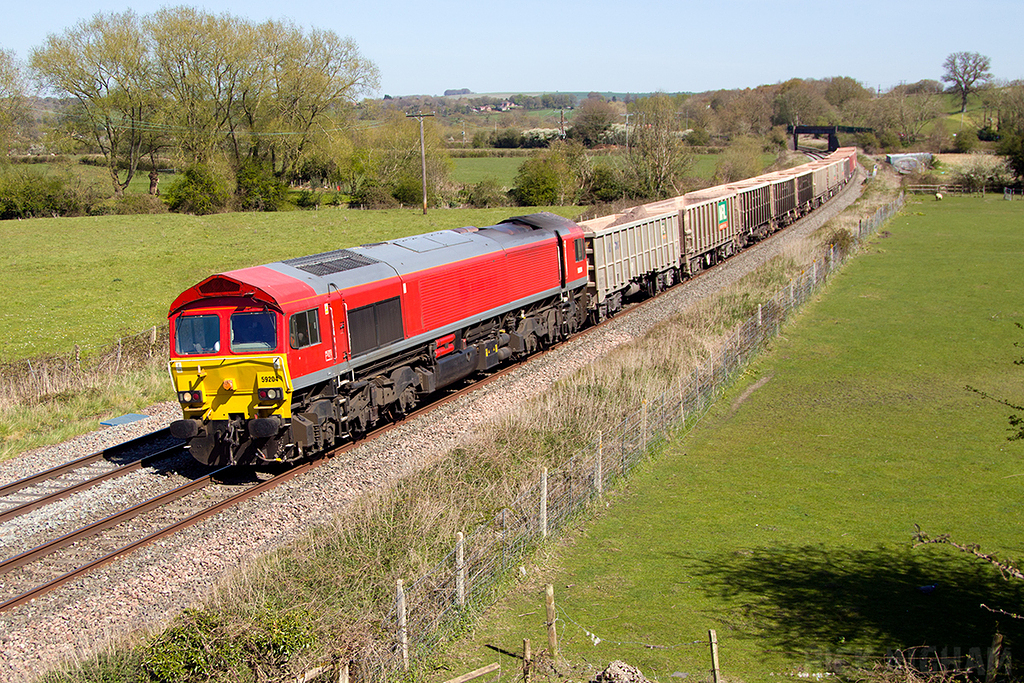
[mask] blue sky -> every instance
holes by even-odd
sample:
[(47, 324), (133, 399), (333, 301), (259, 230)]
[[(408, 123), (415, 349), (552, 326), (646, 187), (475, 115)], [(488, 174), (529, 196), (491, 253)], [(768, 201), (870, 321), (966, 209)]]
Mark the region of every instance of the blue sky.
[[(649, 2), (596, 0), (515, 0), (500, 3), (439, 1), (373, 0), (347, 4), (269, 1), (184, 3), (137, 0), (130, 6), (141, 15), (167, 5), (190, 4), (214, 13), (228, 13), (258, 22), (270, 18), (291, 20), (300, 26), (325, 28), (352, 39), (381, 72), (381, 90), (374, 95), (442, 94), (446, 88), (468, 88), (477, 93), (556, 91), (676, 92), (749, 87), (796, 78), (849, 76), (874, 89), (941, 76), (943, 59), (953, 51), (979, 52), (990, 57), (996, 79), (1024, 79), (1023, 0), (927, 0), (856, 0), (852, 2), (793, 0), (782, 2), (723, 0)], [(130, 5), (114, 2), (78, 2), (51, 0), (40, 5), (24, 2), (8, 3), (0, 27), (0, 46), (25, 60), (31, 48), (42, 44), (48, 34), (58, 33), (99, 12), (122, 12)]]

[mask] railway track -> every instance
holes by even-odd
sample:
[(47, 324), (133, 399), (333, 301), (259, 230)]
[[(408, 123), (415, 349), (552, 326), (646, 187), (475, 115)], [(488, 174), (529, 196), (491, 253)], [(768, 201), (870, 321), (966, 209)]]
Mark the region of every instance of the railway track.
[(104, 483), (124, 476), (182, 452), (183, 445), (169, 436), (168, 430), (164, 428), (108, 449), (91, 454), (0, 487), (0, 524)]
[(819, 160), (828, 157), (830, 153), (828, 150), (823, 150), (818, 148), (803, 146), (799, 146), (796, 151), (797, 151), (812, 159)]
[[(474, 391), (512, 372), (520, 364), (511, 364), (461, 384), (442, 396), (411, 411), (405, 418), (380, 426), (359, 440), (341, 445), (316, 458), (255, 482), (243, 480), (254, 470), (231, 466), (218, 469), (157, 495), (114, 512), (98, 520), (0, 561), (0, 613), (28, 603), (117, 559), (201, 522), (209, 517), (261, 494), (401, 425)], [(184, 451), (179, 442), (126, 464), (94, 473), (95, 465), (111, 455), (110, 448), (0, 487), (0, 499), (22, 491), (33, 493), (35, 497), (0, 511), (0, 524), (115, 479), (137, 471)], [(166, 429), (118, 446), (117, 453), (166, 437)], [(530, 360), (541, 357), (559, 347), (561, 342), (532, 354)], [(206, 498), (217, 498), (212, 502), (195, 500), (199, 491), (207, 491)], [(78, 473), (72, 481), (66, 481), (69, 473)], [(605, 323), (588, 328), (595, 331)]]
[[(221, 511), (238, 504), (317, 466), (322, 460), (305, 463), (263, 479), (244, 481), (251, 472), (239, 472), (233, 467), (221, 468), (119, 511), (0, 562), (0, 612), (25, 604), (116, 559), (196, 524)], [(244, 480), (232, 482), (232, 476)], [(206, 491), (205, 495), (197, 496), (198, 491)]]
[[(210, 472), (166, 492), (125, 508), (0, 562), (0, 613), (28, 603), (125, 555), (199, 523), (207, 518), (301, 475), (327, 461), (414, 419), (495, 381), (515, 370), (521, 364), (511, 364), (466, 382), (437, 399), (418, 407), (401, 420), (381, 426), (361, 439), (338, 447), (318, 458), (256, 481), (238, 480), (239, 472), (229, 467)], [(16, 495), (26, 495), (30, 498), (0, 510), (1, 524), (87, 489), (143, 469), (182, 450), (181, 444), (170, 445), (141, 456), (127, 455), (167, 436), (165, 429), (1, 487), (0, 504)], [(631, 304), (611, 318), (591, 326), (573, 339), (581, 338), (628, 313), (654, 301), (656, 297)], [(531, 355), (529, 360), (537, 360), (566, 342), (560, 342)], [(125, 464), (103, 467), (97, 463), (128, 459)], [(703, 271), (681, 284), (694, 282), (715, 269)], [(216, 498), (212, 501), (195, 501), (199, 491), (208, 491), (204, 498)], [(768, 242), (781, 233), (777, 232), (761, 242)]]

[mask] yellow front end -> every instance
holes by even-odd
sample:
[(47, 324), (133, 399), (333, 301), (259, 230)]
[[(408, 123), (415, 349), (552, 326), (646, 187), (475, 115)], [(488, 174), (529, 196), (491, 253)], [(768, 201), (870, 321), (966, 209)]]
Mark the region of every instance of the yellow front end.
[(292, 387), (290, 383), (286, 357), (282, 355), (253, 355), (242, 357), (238, 356), (172, 360), (169, 365), (170, 373), (185, 419), (197, 419), (205, 422), (242, 417), (246, 419), (269, 417), (275, 415), (288, 420), (291, 416), (291, 403)]

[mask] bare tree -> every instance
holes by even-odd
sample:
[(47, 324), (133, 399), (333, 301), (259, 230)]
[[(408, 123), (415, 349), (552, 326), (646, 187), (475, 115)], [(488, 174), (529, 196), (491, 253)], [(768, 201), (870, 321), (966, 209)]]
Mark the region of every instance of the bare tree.
[(631, 147), (627, 158), (626, 171), (633, 193), (640, 198), (662, 198), (681, 193), (680, 181), (693, 163), (693, 158), (684, 145), (677, 131), (678, 117), (674, 101), (662, 92), (635, 102), (632, 108), (633, 122), (631, 132)]
[(874, 128), (896, 132), (905, 142), (914, 142), (918, 140), (925, 126), (941, 113), (941, 105), (938, 94), (928, 93), (909, 95), (907, 86), (900, 85), (895, 87), (883, 97), (877, 100), (875, 105)]
[(960, 95), (961, 101), (961, 113), (966, 110), (968, 95), (981, 89), (993, 78), (990, 70), (990, 58), (975, 52), (954, 52), (947, 57), (943, 65), (944, 71), (942, 78), (943, 82), (951, 83), (951, 91)]
[(18, 130), (25, 117), (25, 87), (20, 66), (16, 60), (13, 52), (0, 50), (0, 154), (5, 156), (16, 139)]

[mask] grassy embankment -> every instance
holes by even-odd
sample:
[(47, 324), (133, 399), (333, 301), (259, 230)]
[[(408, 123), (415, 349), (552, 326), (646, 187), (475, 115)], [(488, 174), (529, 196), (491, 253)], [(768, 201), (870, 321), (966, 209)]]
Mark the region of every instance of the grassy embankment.
[[(221, 585), (204, 607), (179, 619), (171, 629), (112, 651), (62, 680), (159, 680), (244, 679), (255, 666), (266, 672), (286, 669), (296, 674), (326, 657), (357, 659), (368, 635), (385, 638), (382, 621), (392, 605), (395, 578), (413, 579), (449, 550), (454, 531), (469, 529), (508, 502), (541, 464), (556, 467), (574, 452), (584, 439), (619, 422), (624, 410), (634, 410), (639, 397), (655, 396), (692, 368), (738, 321), (746, 318), (820, 252), (820, 236), (707, 301), (674, 315), (652, 333), (614, 351), (531, 402), (514, 406), (434, 465), (362, 500), (340, 514), (335, 524), (311, 531), (292, 545), (249, 565)], [(888, 197), (869, 191), (860, 205), (860, 215), (868, 215)], [(597, 405), (592, 397), (605, 397)]]
[(709, 677), (708, 629), (717, 629), (724, 672), (729, 679), (751, 682), (840, 670), (857, 679), (849, 665), (871, 666), (890, 650), (927, 646), (946, 658), (986, 652), (998, 630), (1016, 645), (1024, 634), (1020, 622), (985, 611), (981, 604), (1020, 613), (1024, 585), (1002, 581), (995, 569), (942, 547), (911, 548), (914, 524), (1002, 554), (1020, 554), (1018, 500), (1022, 494), (1022, 442), (1007, 441), (1009, 408), (968, 390), (968, 386), (1019, 404), (1024, 394), (1021, 368), (1014, 367), (1024, 314), (1018, 283), (1024, 240), (1020, 227), (1024, 205), (991, 198), (912, 202), (748, 370), (695, 431), (671, 444), (619, 493), (595, 523), (546, 549), (524, 583), (478, 623), (471, 637), (453, 647), (436, 681), (500, 658), (506, 671), (520, 664), (500, 651), (520, 652), (524, 636), (532, 639), (535, 651), (545, 645), (543, 583), (555, 584), (563, 664), (581, 675), (621, 658), (662, 681), (680, 673), (702, 681)]

